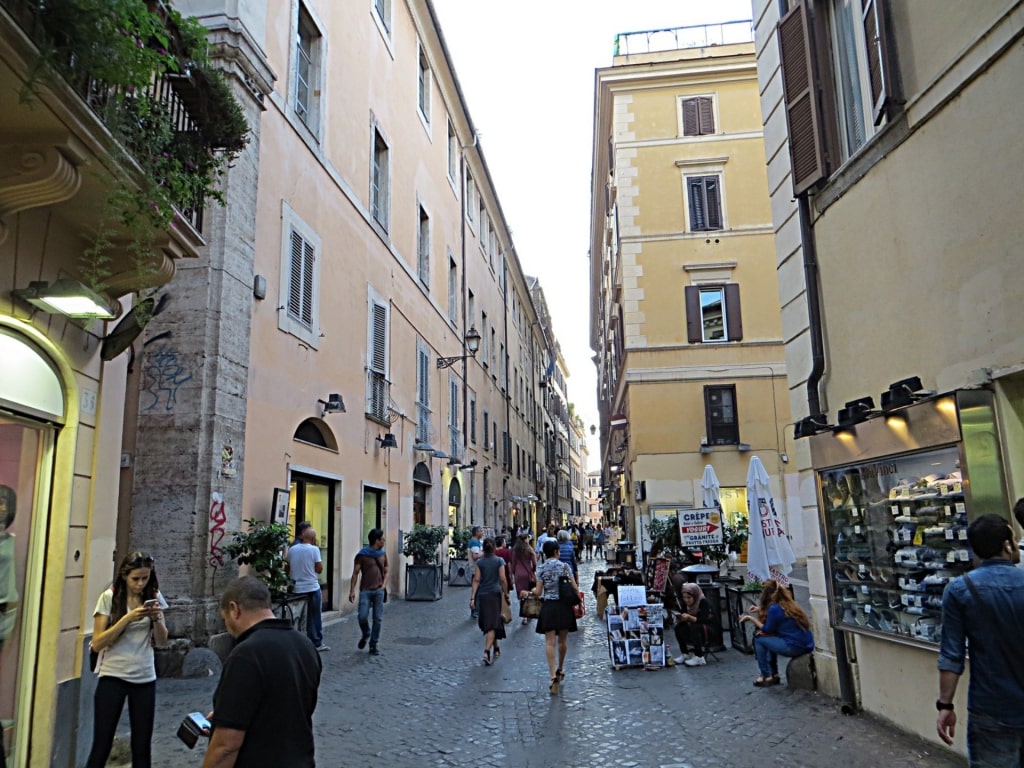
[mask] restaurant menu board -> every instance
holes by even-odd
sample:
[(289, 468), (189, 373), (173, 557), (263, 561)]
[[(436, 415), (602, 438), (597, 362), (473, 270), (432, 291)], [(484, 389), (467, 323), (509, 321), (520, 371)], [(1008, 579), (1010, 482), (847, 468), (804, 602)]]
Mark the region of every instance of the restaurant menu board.
[(610, 658), (614, 669), (628, 667), (663, 668), (666, 662), (666, 647), (664, 641), (664, 608), (662, 604), (645, 604), (638, 606), (616, 608), (609, 606), (606, 610), (606, 617)]

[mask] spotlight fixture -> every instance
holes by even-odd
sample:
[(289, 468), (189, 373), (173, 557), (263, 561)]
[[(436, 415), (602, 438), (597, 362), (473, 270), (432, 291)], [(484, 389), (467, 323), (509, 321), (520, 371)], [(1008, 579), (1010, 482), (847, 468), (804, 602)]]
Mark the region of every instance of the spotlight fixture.
[(448, 454), (440, 450), (434, 450), (432, 452), (430, 458), (447, 459), (452, 458)]
[(826, 414), (815, 414), (803, 418), (794, 425), (794, 439), (800, 439), (814, 435), (832, 428), (827, 422), (827, 418)]
[(382, 437), (378, 435), (375, 439), (379, 443), (381, 448), (387, 450), (398, 447), (398, 444), (396, 438), (393, 433), (387, 433)]
[(478, 460), (474, 459), (469, 462), (460, 464), (458, 468), (465, 471), (474, 471), (478, 464)]
[(61, 278), (51, 283), (44, 281), (32, 281), (27, 288), (11, 290), (11, 294), (48, 313), (77, 318), (91, 318), (112, 319), (116, 317), (119, 309), (98, 293), (76, 280), (69, 278)]
[(448, 462), (448, 466), (459, 468), (462, 463), (461, 459), (455, 456), (451, 456)]
[(875, 411), (873, 398), (869, 396), (856, 399), (846, 403), (844, 408), (840, 409), (837, 414), (837, 424), (836, 429), (846, 429), (864, 421), (870, 416), (877, 415), (878, 411)]
[(344, 403), (340, 394), (336, 393), (332, 393), (328, 395), (327, 400), (321, 399), (317, 400), (323, 407), (321, 416), (324, 417), (330, 413), (345, 413), (346, 409)]
[(436, 449), (426, 441), (417, 440), (413, 447), (415, 451), (420, 451), (433, 453)]
[(883, 412), (887, 412), (910, 405), (917, 401), (936, 394), (933, 390), (924, 390), (920, 377), (914, 376), (890, 384), (889, 389), (881, 394), (881, 405)]

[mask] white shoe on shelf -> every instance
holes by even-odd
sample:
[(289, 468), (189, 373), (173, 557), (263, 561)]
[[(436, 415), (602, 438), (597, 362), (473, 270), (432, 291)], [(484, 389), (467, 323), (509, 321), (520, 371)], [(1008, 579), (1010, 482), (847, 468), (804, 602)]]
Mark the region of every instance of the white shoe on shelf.
[(706, 665), (706, 659), (701, 656), (693, 656), (693, 657), (684, 661), (684, 665), (691, 667), (701, 666)]

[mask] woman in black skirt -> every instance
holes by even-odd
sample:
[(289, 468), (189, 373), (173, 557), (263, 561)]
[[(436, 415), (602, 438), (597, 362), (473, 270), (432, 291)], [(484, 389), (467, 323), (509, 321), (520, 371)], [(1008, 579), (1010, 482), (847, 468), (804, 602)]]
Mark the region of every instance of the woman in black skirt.
[(483, 541), (483, 555), (476, 563), (472, 585), (472, 593), (470, 601), (470, 610), (478, 612), (478, 626), (484, 634), (485, 640), (483, 659), (485, 665), (489, 665), (500, 656), (500, 649), (497, 641), (506, 637), (504, 620), (502, 614), (502, 600), (509, 600), (509, 587), (506, 575), (506, 562), (495, 554), (495, 542), (491, 537)]
[[(559, 546), (556, 540), (546, 540), (543, 545), (544, 563), (537, 567), (536, 575), (537, 583), (533, 590), (520, 592), (521, 599), (530, 594), (542, 597), (541, 612), (535, 632), (545, 635), (546, 645), (546, 653), (551, 679), (549, 690), (552, 695), (559, 693), (559, 685), (565, 676), (563, 670), (567, 649), (567, 633), (577, 631), (577, 624), (573, 608), (559, 600), (559, 578), (567, 575), (578, 593), (579, 587), (573, 576), (571, 568), (565, 563), (558, 559)], [(558, 642), (556, 668), (556, 637)]]

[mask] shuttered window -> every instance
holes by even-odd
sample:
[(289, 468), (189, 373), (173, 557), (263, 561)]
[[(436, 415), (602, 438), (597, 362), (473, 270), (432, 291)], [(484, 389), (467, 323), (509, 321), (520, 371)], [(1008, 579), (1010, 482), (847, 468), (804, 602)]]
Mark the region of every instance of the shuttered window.
[(381, 134), (375, 130), (371, 175), (371, 212), (374, 220), (387, 233), (389, 225), (389, 216), (390, 194), (389, 186), (390, 176), (390, 159), (389, 148)]
[(740, 286), (734, 282), (719, 286), (686, 286), (684, 291), (688, 342), (699, 343), (734, 341), (743, 340), (742, 318), (740, 306)]
[(298, 322), (306, 329), (312, 330), (313, 318), (315, 247), (293, 228), (290, 235), (291, 243), (289, 270), (289, 289), (287, 307), (289, 317)]
[(430, 122), (430, 94), (431, 80), (429, 64), (424, 50), (421, 45), (419, 52), (418, 61), (418, 105), (420, 113), (424, 120), (428, 123)]
[(697, 136), (714, 134), (715, 130), (713, 104), (712, 97), (706, 97), (681, 98), (683, 136)]
[(719, 230), (723, 228), (720, 188), (720, 176), (716, 175), (687, 177), (686, 181), (690, 219), (690, 230), (695, 232), (704, 231)]
[(430, 219), (423, 206), (418, 206), (417, 263), (418, 277), (423, 286), (429, 289), (430, 281)]
[(369, 326), (368, 350), (367, 415), (377, 420), (386, 421), (389, 406), (388, 355), (389, 313), (388, 305), (371, 297), (368, 322)]
[(460, 422), (459, 417), (459, 384), (457, 380), (452, 378), (449, 383), (449, 426), (451, 438), (450, 443), (451, 450), (450, 452), (452, 456), (462, 458), (460, 455), (462, 453), (461, 436), (459, 426)]
[(431, 435), (430, 422), (430, 393), (429, 389), (430, 375), (430, 360), (429, 351), (423, 339), (417, 339), (416, 395), (417, 417), (417, 440), (429, 443)]

